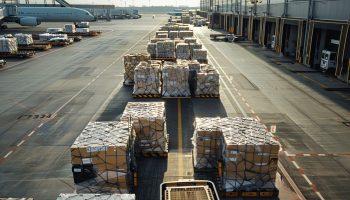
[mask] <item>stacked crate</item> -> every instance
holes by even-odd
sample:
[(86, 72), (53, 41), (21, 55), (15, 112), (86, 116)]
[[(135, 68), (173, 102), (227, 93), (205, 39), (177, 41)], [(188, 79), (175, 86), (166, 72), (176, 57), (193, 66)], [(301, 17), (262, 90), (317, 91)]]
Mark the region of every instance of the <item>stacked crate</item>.
[(190, 59), (191, 54), (189, 45), (186, 43), (178, 43), (176, 46), (176, 58), (179, 59), (186, 59), (184, 60)]
[(188, 79), (189, 77), (189, 69), (187, 65), (175, 64), (177, 63), (169, 62), (165, 62), (163, 66), (162, 75), (163, 81), (163, 85), (162, 93), (163, 97), (187, 97), (191, 95), (190, 92)]
[(133, 95), (153, 95), (160, 96), (161, 94), (161, 89), (160, 85), (161, 77), (161, 62), (156, 62), (150, 63), (144, 62), (140, 62), (135, 69), (134, 80), (135, 81), (134, 86)]
[(207, 50), (205, 49), (193, 49), (192, 54), (192, 60), (198, 60), (200, 62), (207, 62), (208, 58), (207, 60)]
[(168, 138), (166, 126), (165, 110), (165, 106), (164, 102), (129, 102), (126, 107), (123, 113), (121, 120), (126, 121), (131, 121), (132, 125), (132, 131), (135, 136), (135, 152), (139, 154), (146, 155), (154, 155), (165, 156), (168, 151)]
[(225, 191), (250, 190), (254, 190), (274, 187), (275, 178), (276, 178), (279, 147), (277, 142), (270, 133), (267, 132), (264, 126), (253, 118), (233, 118), (231, 121), (231, 127), (228, 127), (223, 130), (224, 140), (223, 147), (225, 151), (223, 156), (224, 166), (222, 184)]
[(85, 128), (75, 141), (71, 147), (71, 160), (74, 179), (76, 186), (76, 192), (81, 193), (128, 193), (131, 180), (133, 157), (133, 139), (130, 130), (130, 126), (128, 122), (90, 122)]
[[(252, 118), (237, 117), (235, 118), (208, 118), (196, 119), (195, 132), (193, 140), (194, 146), (194, 154), (195, 168), (197, 169), (217, 167), (216, 162), (222, 159), (223, 165), (221, 181), (222, 188), (225, 192), (246, 191), (258, 191), (275, 189), (275, 180), (277, 169), (279, 146), (278, 142), (272, 137), (271, 133), (267, 132), (263, 124)], [(216, 155), (217, 150), (222, 153)]]
[(18, 33), (14, 35), (17, 40), (17, 44), (20, 45), (29, 45), (33, 44), (33, 38), (31, 34), (28, 34)]
[(0, 52), (12, 53), (16, 53), (18, 50), (17, 39), (15, 38), (6, 38), (2, 37), (4, 38), (0, 38)]
[(64, 27), (64, 31), (67, 33), (75, 33), (76, 31), (76, 26), (73, 24), (65, 24)]
[(157, 58), (175, 58), (175, 44), (173, 40), (167, 40), (165, 41), (161, 41), (157, 42)]
[(200, 68), (201, 68), (199, 72), (197, 73), (196, 77), (195, 96), (199, 97), (203, 95), (209, 95), (213, 97), (218, 97), (220, 93), (219, 91), (220, 87), (220, 76), (218, 72), (213, 66), (205, 64), (202, 64)]
[(221, 156), (222, 150), (222, 131), (220, 125), (220, 118), (196, 118), (194, 126), (195, 126), (194, 137), (193, 135), (192, 141), (194, 148), (193, 150), (194, 168), (198, 170), (207, 169), (218, 168), (218, 160)]
[(146, 53), (138, 53), (136, 54), (128, 54), (124, 55), (124, 67), (125, 71), (124, 76), (124, 84), (130, 85), (134, 84), (134, 71), (136, 67), (141, 61), (145, 61), (146, 62), (150, 60), (150, 54)]

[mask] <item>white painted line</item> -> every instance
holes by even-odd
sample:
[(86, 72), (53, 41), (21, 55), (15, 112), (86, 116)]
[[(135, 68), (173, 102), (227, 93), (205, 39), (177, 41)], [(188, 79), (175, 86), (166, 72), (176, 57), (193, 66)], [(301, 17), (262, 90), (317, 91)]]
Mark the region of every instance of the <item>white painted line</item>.
[(325, 199), (320, 193), (321, 192), (316, 191), (318, 192), (315, 192), (318, 197), (322, 200), (326, 200)]
[(238, 89), (236, 88), (233, 89), (237, 92), (238, 92)]
[(9, 152), (3, 157), (6, 158), (11, 154), (14, 152), (12, 151)]
[(23, 139), (18, 145), (17, 143), (17, 147), (21, 146), (25, 141)]
[(243, 96), (242, 95), (239, 91), (238, 94), (239, 96)]
[(244, 104), (249, 108), (250, 108), (250, 105), (247, 103)]
[(261, 120), (257, 115), (256, 118), (258, 121), (262, 121)]
[(53, 114), (57, 114), (58, 113), (66, 106), (78, 96), (84, 91), (94, 82), (98, 79), (109, 69), (122, 59), (125, 54), (126, 54), (134, 48), (151, 33), (159, 26), (162, 22), (156, 26), (149, 32), (143, 37), (141, 38), (137, 41), (127, 50), (121, 55), (118, 57), (111, 63), (107, 66), (96, 76), (86, 85), (82, 88), (65, 103), (56, 110)]
[(293, 165), (299, 170), (300, 168), (298, 164), (294, 161), (292, 161)]
[(326, 156), (326, 154), (318, 154), (318, 156)]
[(307, 157), (311, 156), (311, 154), (303, 154), (303, 156)]
[(264, 123), (263, 126), (266, 130), (267, 128), (267, 127)]
[(255, 114), (255, 111), (251, 109), (251, 111), (250, 109), (251, 113)]
[(309, 185), (313, 185), (309, 178), (304, 174), (302, 174), (303, 178), (306, 180)]
[(287, 157), (295, 157), (297, 155), (295, 154), (290, 154), (286, 151), (284, 151)]
[(29, 137), (33, 135), (35, 133), (34, 129), (32, 132), (28, 134)]
[(242, 101), (246, 102), (245, 101), (247, 100), (243, 97), (242, 96)]
[(45, 123), (41, 123), (38, 127), (39, 128), (41, 128), (44, 124)]

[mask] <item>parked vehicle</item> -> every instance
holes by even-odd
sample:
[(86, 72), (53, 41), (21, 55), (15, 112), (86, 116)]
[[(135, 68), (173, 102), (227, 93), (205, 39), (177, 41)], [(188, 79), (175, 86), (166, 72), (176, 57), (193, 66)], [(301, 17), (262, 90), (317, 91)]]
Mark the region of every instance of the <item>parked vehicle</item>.
[(321, 58), (321, 62), (320, 67), (323, 72), (334, 70), (336, 66), (336, 57), (337, 53), (332, 51), (326, 50), (322, 50)]

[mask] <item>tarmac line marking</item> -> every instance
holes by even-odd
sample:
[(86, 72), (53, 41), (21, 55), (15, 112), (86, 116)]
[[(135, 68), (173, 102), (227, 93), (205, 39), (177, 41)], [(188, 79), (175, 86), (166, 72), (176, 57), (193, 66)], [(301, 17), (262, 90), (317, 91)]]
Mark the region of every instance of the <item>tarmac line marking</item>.
[(28, 134), (29, 137), (33, 135), (35, 132), (34, 130), (32, 131)]
[(251, 113), (255, 114), (255, 112), (252, 108), (251, 111), (250, 109)]
[(311, 156), (311, 154), (303, 154), (303, 156), (307, 157)]
[(41, 128), (44, 124), (45, 123), (41, 123), (38, 127), (39, 128)]
[(182, 176), (183, 174), (183, 168), (182, 170), (183, 164), (183, 158), (182, 154), (183, 152), (182, 150), (183, 146), (182, 133), (182, 115), (181, 108), (182, 108), (181, 104), (181, 100), (179, 97), (177, 101), (178, 115), (178, 119), (177, 117), (178, 123), (178, 176)]
[(256, 116), (256, 118), (259, 122), (260, 121), (262, 120), (258, 117), (260, 116)]
[(316, 191), (318, 192), (315, 192), (318, 197), (322, 200), (326, 200), (324, 198), (320, 193), (321, 192)]
[(239, 91), (237, 94), (242, 97), (242, 95)]
[(10, 151), (3, 157), (6, 158), (14, 152), (12, 151)]
[(298, 164), (294, 161), (292, 161), (293, 165), (299, 170), (300, 168)]
[(23, 139), (18, 145), (17, 143), (17, 147), (21, 146), (25, 141)]
[(304, 174), (302, 174), (303, 177), (307, 182), (311, 187), (313, 185), (309, 178)]
[(326, 156), (326, 154), (318, 154), (318, 156)]
[(246, 100), (243, 96), (242, 99), (242, 101), (246, 102)]
[(290, 154), (286, 151), (284, 151), (287, 157), (295, 157), (297, 155), (295, 154)]
[(84, 91), (103, 74), (115, 64), (122, 58), (123, 58), (124, 54), (128, 53), (130, 50), (134, 48), (143, 40), (160, 25), (160, 23), (157, 25), (149, 32), (143, 37), (136, 41), (134, 45), (133, 45), (127, 50), (117, 58), (110, 64), (103, 69), (105, 70), (103, 70), (96, 76), (86, 85), (81, 89), (74, 95), (65, 103), (54, 112), (53, 114), (57, 114), (59, 112), (72, 101)]
[(249, 108), (250, 108), (250, 105), (247, 103), (244, 104)]

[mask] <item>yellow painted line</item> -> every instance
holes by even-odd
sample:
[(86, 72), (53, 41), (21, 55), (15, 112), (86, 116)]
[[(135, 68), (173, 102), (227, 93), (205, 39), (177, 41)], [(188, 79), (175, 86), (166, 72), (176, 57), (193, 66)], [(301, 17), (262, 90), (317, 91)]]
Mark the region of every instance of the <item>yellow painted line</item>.
[(303, 74), (299, 74), (306, 79), (307, 79), (319, 85), (324, 89), (325, 88), (326, 88), (328, 87), (320, 82), (308, 77)]
[(183, 149), (182, 131), (182, 120), (181, 103), (181, 99), (179, 98), (177, 103), (178, 113), (178, 176), (183, 176), (183, 152), (182, 147)]

